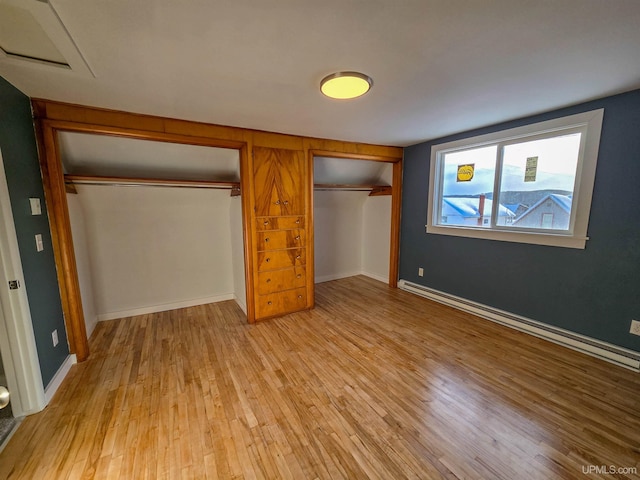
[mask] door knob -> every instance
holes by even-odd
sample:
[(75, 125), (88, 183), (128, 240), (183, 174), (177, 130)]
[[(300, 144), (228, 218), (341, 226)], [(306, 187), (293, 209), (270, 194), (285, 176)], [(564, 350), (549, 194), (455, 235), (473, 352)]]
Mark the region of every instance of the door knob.
[(2, 386), (0, 386), (0, 409), (2, 409), (8, 406), (10, 401), (10, 393), (6, 387)]

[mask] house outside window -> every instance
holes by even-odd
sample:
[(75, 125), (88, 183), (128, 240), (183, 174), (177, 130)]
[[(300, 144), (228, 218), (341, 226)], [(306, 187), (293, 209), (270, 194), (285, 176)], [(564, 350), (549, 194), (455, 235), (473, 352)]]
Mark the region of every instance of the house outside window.
[(603, 109), (438, 145), (432, 146), (428, 217), (426, 228), (428, 233), (578, 248), (586, 248), (587, 230), (603, 114)]

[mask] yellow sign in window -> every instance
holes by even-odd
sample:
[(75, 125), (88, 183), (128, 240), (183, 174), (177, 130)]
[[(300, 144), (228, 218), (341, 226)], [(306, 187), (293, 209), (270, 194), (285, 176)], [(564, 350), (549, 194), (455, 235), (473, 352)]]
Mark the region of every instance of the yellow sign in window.
[(474, 176), (474, 168), (475, 164), (464, 164), (458, 166), (457, 173), (457, 182), (467, 182), (472, 180)]

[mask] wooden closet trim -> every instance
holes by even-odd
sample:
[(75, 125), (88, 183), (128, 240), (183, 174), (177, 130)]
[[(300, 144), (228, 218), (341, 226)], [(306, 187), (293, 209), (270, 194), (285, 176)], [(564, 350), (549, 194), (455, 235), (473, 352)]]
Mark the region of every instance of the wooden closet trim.
[[(152, 131), (147, 131), (117, 126), (87, 124), (71, 122), (66, 120), (50, 120), (35, 117), (35, 122), (38, 141), (45, 198), (47, 202), (54, 254), (70, 352), (75, 354), (80, 363), (89, 357), (89, 349), (82, 304), (66, 194), (66, 182), (64, 176), (58, 143), (58, 132), (68, 132), (115, 136), (134, 139), (172, 143), (234, 149), (239, 151), (241, 177), (247, 154), (246, 143), (235, 140), (191, 136)], [(248, 210), (246, 196), (242, 196), (243, 236), (246, 236), (246, 230)], [(253, 293), (253, 286), (246, 284), (248, 317), (254, 314), (248, 295)], [(251, 257), (247, 258), (247, 246), (245, 240), (245, 278), (252, 263)]]
[[(400, 195), (402, 148), (396, 147), (305, 137), (125, 112), (32, 98), (32, 106), (52, 238), (59, 285), (71, 354), (75, 353), (78, 361), (83, 361), (90, 355), (82, 308), (76, 262), (72, 239), (63, 170), (59, 153), (57, 135), (58, 131), (119, 136), (136, 139), (236, 149), (240, 152), (240, 185), (243, 192), (252, 192), (252, 163), (249, 154), (255, 145), (304, 151), (309, 169), (313, 166), (313, 155), (391, 162), (395, 164), (392, 191), (392, 223), (390, 285), (397, 286)], [(245, 194), (242, 198), (242, 209), (247, 317), (249, 322), (255, 322), (254, 291), (254, 253), (251, 248), (255, 228), (251, 224), (251, 195)], [(309, 202), (309, 236), (313, 242), (313, 174), (310, 170)]]
[[(391, 217), (391, 224), (389, 262), (389, 272), (388, 285), (393, 288), (397, 288), (399, 269), (399, 248), (400, 230), (402, 170), (402, 154), (397, 156), (379, 155), (364, 153), (351, 154), (343, 152), (338, 152), (330, 150), (322, 150), (310, 149), (308, 157), (310, 162), (311, 182), (311, 192), (313, 192), (314, 181), (313, 176), (313, 161), (314, 157), (324, 157), (339, 158), (349, 160), (364, 160), (390, 163), (393, 165), (391, 193), (392, 200)], [(311, 210), (313, 213), (313, 193), (311, 196)]]

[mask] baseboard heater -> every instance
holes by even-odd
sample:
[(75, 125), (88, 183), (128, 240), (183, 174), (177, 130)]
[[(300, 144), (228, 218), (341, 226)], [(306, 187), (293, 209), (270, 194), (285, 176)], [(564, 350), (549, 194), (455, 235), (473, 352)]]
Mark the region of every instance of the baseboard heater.
[(401, 279), (398, 283), (398, 287), (403, 290), (481, 317), (486, 319), (550, 341), (583, 353), (608, 361), (614, 364), (628, 368), (640, 373), (640, 353), (572, 332), (504, 311), (479, 303), (433, 289)]

